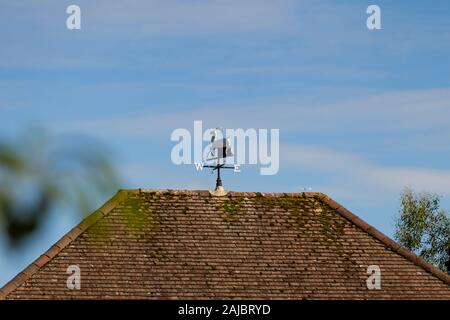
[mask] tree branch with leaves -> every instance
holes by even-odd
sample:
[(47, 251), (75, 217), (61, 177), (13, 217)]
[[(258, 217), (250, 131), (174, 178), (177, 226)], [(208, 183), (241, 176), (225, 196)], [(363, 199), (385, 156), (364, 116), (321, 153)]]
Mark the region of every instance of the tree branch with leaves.
[(449, 259), (448, 252), (450, 245), (450, 214), (440, 207), (440, 196), (434, 193), (428, 193), (426, 192), (418, 193), (409, 188), (405, 188), (401, 196), (401, 206), (398, 214), (396, 218), (396, 225), (395, 238), (400, 244), (432, 264), (444, 271), (449, 272), (447, 265)]
[(29, 235), (38, 229), (50, 211), (58, 205), (62, 205), (74, 211), (86, 214), (93, 209), (93, 202), (117, 190), (118, 186), (118, 179), (110, 154), (106, 148), (89, 138), (68, 136), (56, 137), (43, 130), (31, 130), (14, 139), (0, 139), (0, 232), (6, 236), (12, 246), (18, 245)]

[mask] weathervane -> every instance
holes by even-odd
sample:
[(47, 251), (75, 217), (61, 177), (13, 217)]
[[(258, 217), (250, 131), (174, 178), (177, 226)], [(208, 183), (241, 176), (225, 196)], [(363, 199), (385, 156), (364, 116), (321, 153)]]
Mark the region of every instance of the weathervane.
[(212, 172), (217, 171), (216, 187), (213, 194), (218, 195), (225, 195), (226, 193), (223, 187), (222, 182), (220, 175), (220, 169), (233, 169), (236, 171), (236, 165), (226, 165), (226, 158), (234, 155), (231, 148), (230, 142), (228, 138), (222, 138), (223, 134), (218, 138), (218, 133), (221, 128), (217, 128), (211, 131), (211, 147), (210, 152), (211, 158), (207, 159), (207, 161), (211, 161), (216, 160), (216, 165), (203, 165), (207, 168), (212, 168)]

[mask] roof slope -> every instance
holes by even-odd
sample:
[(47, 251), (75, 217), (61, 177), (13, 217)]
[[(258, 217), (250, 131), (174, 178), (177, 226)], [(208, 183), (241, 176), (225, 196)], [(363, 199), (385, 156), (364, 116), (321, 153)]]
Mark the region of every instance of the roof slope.
[[(77, 226), (28, 267), (1, 289), (0, 299), (65, 299), (69, 298), (84, 299), (122, 298), (129, 299), (209, 298), (324, 299), (450, 299), (450, 277), (403, 248), (326, 196), (320, 193), (270, 194), (231, 192), (225, 197), (212, 197), (208, 191), (130, 190), (121, 192)], [(381, 269), (381, 290), (369, 290), (366, 285), (368, 265), (378, 265)], [(68, 275), (66, 271), (69, 265), (78, 265), (81, 271), (81, 290), (68, 290), (66, 283)]]

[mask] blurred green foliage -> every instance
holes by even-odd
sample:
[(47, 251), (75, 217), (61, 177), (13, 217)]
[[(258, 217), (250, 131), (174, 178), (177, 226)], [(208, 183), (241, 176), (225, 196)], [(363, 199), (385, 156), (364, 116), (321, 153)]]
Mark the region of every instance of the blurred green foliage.
[(71, 211), (87, 214), (92, 211), (95, 201), (104, 200), (105, 196), (109, 196), (118, 189), (119, 181), (110, 152), (103, 146), (89, 138), (83, 137), (68, 136), (56, 137), (43, 130), (34, 129), (12, 139), (0, 139), (0, 230), (9, 240), (11, 246), (17, 245), (30, 234), (37, 230), (53, 208), (67, 208)]
[(427, 261), (444, 271), (449, 271), (445, 263), (449, 260), (448, 252), (450, 245), (450, 219), (449, 215), (444, 209), (440, 208), (440, 199), (439, 195), (431, 193), (417, 193), (406, 187), (401, 196), (401, 207), (398, 215), (396, 218), (396, 226), (395, 237), (398, 242), (405, 247), (420, 256)]

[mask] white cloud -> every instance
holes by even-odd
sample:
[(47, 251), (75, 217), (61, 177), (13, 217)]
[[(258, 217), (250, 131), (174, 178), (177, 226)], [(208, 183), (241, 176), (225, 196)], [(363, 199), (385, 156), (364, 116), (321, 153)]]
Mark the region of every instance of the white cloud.
[[(65, 27), (66, 9), (67, 3), (51, 1), (23, 1), (3, 4), (0, 13), (0, 35), (4, 45), (0, 54), (0, 65), (15, 67), (59, 68), (75, 66), (90, 67), (97, 64), (101, 67), (120, 64), (119, 56), (115, 62), (93, 59), (87, 54), (79, 56), (81, 52), (105, 55), (103, 50), (108, 47), (111, 51), (134, 48), (144, 49), (144, 56), (138, 54), (130, 59), (139, 64), (152, 49), (167, 45), (166, 52), (172, 51), (183, 53), (183, 45), (192, 46), (187, 40), (194, 36), (209, 41), (203, 45), (243, 51), (247, 48), (255, 49), (252, 54), (257, 55), (264, 52), (269, 60), (274, 52), (278, 59), (288, 56), (301, 58), (325, 58), (355, 54), (355, 50), (373, 51), (373, 59), (380, 55), (388, 54), (390, 58), (402, 56), (415, 51), (448, 48), (449, 42), (448, 22), (437, 20), (422, 24), (420, 29), (414, 28), (418, 18), (414, 15), (403, 13), (389, 31), (382, 33), (379, 37), (369, 36), (365, 26), (365, 6), (360, 4), (346, 4), (323, 0), (150, 0), (98, 0), (94, 1), (80, 0), (76, 2), (82, 8), (82, 30), (78, 33), (69, 32)], [(263, 72), (286, 73), (283, 67)], [(260, 73), (263, 67), (255, 66), (251, 72)], [(334, 75), (337, 71), (348, 75), (348, 70), (330, 70)], [(398, 7), (388, 9), (398, 16)], [(82, 47), (73, 49), (73, 45), (82, 42)], [(246, 67), (237, 65), (235, 72)], [(297, 72), (304, 72), (301, 67)]]
[(207, 183), (212, 183), (213, 179), (208, 179), (206, 172), (197, 172), (193, 166), (188, 166), (188, 170), (183, 170), (179, 167), (172, 164), (164, 165), (156, 163), (130, 163), (119, 167), (120, 174), (126, 179), (127, 184), (127, 188), (173, 189), (201, 189), (206, 190), (212, 187)]
[(282, 145), (280, 153), (281, 165), (281, 170), (299, 170), (309, 172), (315, 172), (319, 175), (330, 175), (330, 188), (346, 190), (347, 197), (350, 191), (359, 194), (364, 193), (365, 189), (369, 198), (371, 194), (376, 197), (380, 193), (400, 193), (405, 186), (410, 186), (418, 190), (424, 190), (441, 194), (441, 195), (450, 196), (450, 170), (440, 170), (427, 168), (381, 165), (372, 162), (362, 157), (352, 153), (341, 152), (326, 148), (308, 145)]
[(279, 76), (283, 77), (295, 75), (311, 76), (316, 77), (326, 76), (327, 77), (345, 77), (346, 79), (351, 78), (365, 78), (369, 77), (374, 78), (383, 78), (386, 74), (386, 72), (381, 70), (372, 70), (362, 69), (355, 67), (340, 66), (323, 63), (322, 64), (310, 65), (297, 65), (299, 64), (291, 65), (269, 65), (259, 64), (247, 66), (233, 67), (234, 66), (221, 67), (214, 70), (213, 73), (218, 75), (253, 76), (257, 75), (270, 76)]
[(286, 27), (294, 18), (292, 9), (296, 5), (296, 1), (290, 0), (279, 0), (275, 1), (267, 0), (193, 0), (189, 1), (181, 0), (161, 0), (143, 1), (133, 0), (125, 2), (121, 1), (100, 1), (86, 3), (86, 11), (94, 24), (93, 31), (105, 31), (114, 30), (119, 34), (123, 32), (128, 33), (133, 29), (133, 36), (154, 35), (180, 35), (193, 34), (197, 35), (218, 33), (277, 29)]
[[(255, 103), (244, 106), (235, 105), (228, 108), (219, 105), (187, 111), (156, 113), (63, 124), (64, 130), (77, 130), (97, 135), (102, 134), (106, 136), (117, 135), (122, 137), (164, 139), (169, 142), (170, 132), (176, 128), (192, 128), (193, 120), (204, 120), (204, 129), (220, 125), (226, 128), (281, 128), (281, 141), (283, 145), (281, 152), (281, 168), (305, 170), (330, 177), (329, 188), (342, 188), (361, 193), (363, 189), (385, 193), (400, 192), (404, 186), (409, 185), (415, 188), (437, 192), (446, 195), (450, 195), (450, 171), (441, 169), (433, 169), (426, 160), (422, 167), (412, 163), (397, 150), (403, 141), (410, 143), (421, 137), (420, 143), (426, 143), (430, 148), (427, 152), (434, 158), (437, 151), (447, 148), (448, 138), (450, 131), (448, 124), (450, 117), (450, 88), (425, 90), (390, 92), (382, 93), (345, 102), (327, 103), (308, 106), (301, 103), (297, 105), (261, 101), (259, 105)], [(381, 135), (379, 144), (382, 148), (390, 145), (390, 138), (395, 139), (394, 149), (389, 151), (390, 155), (401, 159), (401, 165), (381, 165), (355, 153), (340, 152), (327, 148), (302, 144), (302, 133), (311, 134), (317, 132), (327, 135), (342, 131), (346, 133), (350, 142), (358, 141), (363, 145), (365, 136)], [(434, 139), (427, 142), (424, 137), (429, 132)], [(293, 139), (293, 144), (286, 144), (285, 137)], [(408, 148), (414, 151), (413, 143)], [(435, 149), (431, 148), (434, 143)]]
[(188, 111), (172, 111), (167, 107), (162, 108), (152, 107), (152, 111), (146, 113), (124, 117), (109, 117), (88, 121), (64, 123), (61, 127), (72, 130), (82, 130), (97, 134), (114, 134), (124, 136), (154, 137), (158, 135), (162, 136), (179, 127), (191, 128), (194, 120), (203, 120), (205, 126), (214, 127), (219, 126), (233, 128), (280, 128), (283, 132), (310, 133), (320, 132), (321, 134), (345, 131), (349, 134), (390, 134), (394, 136), (402, 132), (411, 134), (410, 139), (415, 135), (425, 135), (439, 129), (443, 138), (450, 135), (450, 127), (447, 122), (450, 117), (450, 88), (389, 92), (373, 94), (361, 99), (361, 92), (353, 93), (357, 98), (341, 99), (335, 102), (328, 103), (327, 90), (322, 91), (321, 96), (325, 101), (308, 102), (304, 101), (293, 102), (293, 97), (289, 101), (283, 100), (263, 100), (235, 103), (231, 105), (217, 104), (202, 108), (192, 108)]

